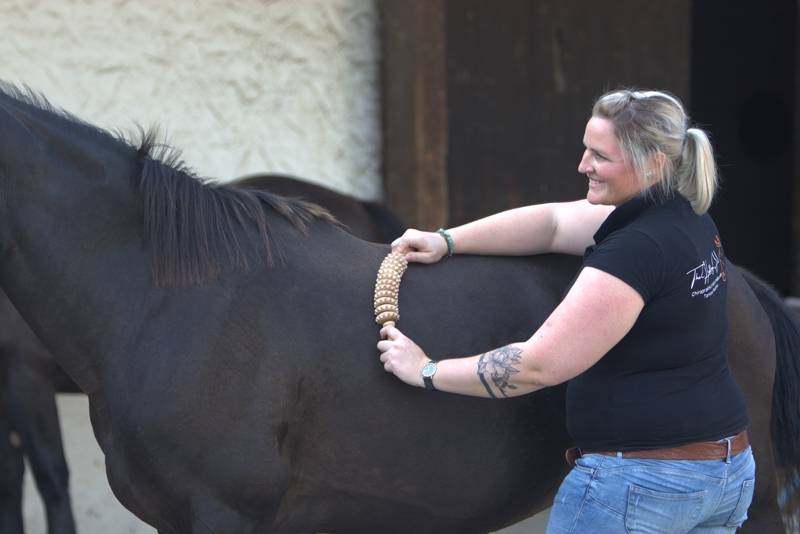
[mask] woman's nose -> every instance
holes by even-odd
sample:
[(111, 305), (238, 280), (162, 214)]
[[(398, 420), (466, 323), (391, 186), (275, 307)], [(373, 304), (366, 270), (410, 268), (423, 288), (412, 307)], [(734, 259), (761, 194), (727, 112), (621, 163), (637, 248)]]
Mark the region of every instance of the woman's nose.
[(583, 153), (579, 162), (578, 168), (578, 172), (583, 174), (588, 173), (591, 167), (590, 163), (591, 161), (590, 154), (587, 148)]

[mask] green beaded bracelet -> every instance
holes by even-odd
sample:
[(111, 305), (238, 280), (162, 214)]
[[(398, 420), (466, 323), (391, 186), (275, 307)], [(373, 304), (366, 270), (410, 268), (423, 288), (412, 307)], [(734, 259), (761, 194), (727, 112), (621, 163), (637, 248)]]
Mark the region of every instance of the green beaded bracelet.
[(451, 235), (447, 229), (443, 228), (439, 228), (436, 233), (440, 235), (445, 239), (447, 246), (447, 252), (448, 256), (453, 256), (455, 249), (454, 241)]

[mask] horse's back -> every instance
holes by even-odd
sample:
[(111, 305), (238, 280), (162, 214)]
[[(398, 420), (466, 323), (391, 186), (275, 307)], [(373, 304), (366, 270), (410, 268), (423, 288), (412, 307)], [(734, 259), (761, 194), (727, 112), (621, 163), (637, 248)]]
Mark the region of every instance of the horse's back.
[(383, 205), (375, 202), (361, 201), (356, 198), (304, 180), (288, 176), (273, 174), (258, 174), (239, 178), (230, 184), (236, 187), (241, 188), (263, 190), (289, 197), (297, 197), (321, 205), (337, 218), (353, 235), (368, 241), (386, 243), (401, 235), (404, 229), (404, 224), (397, 215)]

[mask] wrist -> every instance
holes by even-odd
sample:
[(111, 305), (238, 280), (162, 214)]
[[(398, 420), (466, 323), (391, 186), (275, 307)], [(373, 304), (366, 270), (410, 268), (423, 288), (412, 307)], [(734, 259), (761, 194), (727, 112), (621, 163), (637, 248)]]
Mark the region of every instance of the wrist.
[(426, 361), (420, 370), (419, 376), (422, 381), (422, 386), (426, 389), (433, 390), (437, 389), (433, 382), (434, 377), (438, 369), (438, 362), (430, 359), (426, 359)]
[(446, 244), (447, 248), (447, 255), (452, 256), (455, 252), (455, 244), (451, 234), (446, 228), (440, 228), (435, 232), (443, 238)]

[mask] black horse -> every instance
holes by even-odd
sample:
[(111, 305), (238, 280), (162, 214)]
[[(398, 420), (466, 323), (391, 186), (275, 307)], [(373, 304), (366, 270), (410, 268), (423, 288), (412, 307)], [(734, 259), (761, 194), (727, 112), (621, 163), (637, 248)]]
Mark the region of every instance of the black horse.
[[(209, 186), (189, 175), (175, 158), (155, 153), (150, 135), (136, 147), (51, 108), (44, 100), (6, 88), (0, 103), (0, 282), (21, 314), (89, 397), (93, 427), (104, 454), (111, 488), (125, 506), (161, 532), (483, 532), (509, 525), (547, 506), (566, 468), (561, 455), (570, 442), (563, 425), (563, 386), (500, 402), (409, 389), (384, 373), (376, 359), (377, 326), (372, 321), (372, 288), (377, 268), (389, 247), (360, 241), (330, 222), (322, 210), (264, 192)], [(544, 256), (532, 258), (459, 257), (431, 266), (411, 265), (399, 292), (403, 329), (433, 355), (471, 354), (526, 337), (554, 308), (579, 266), (576, 257)], [(775, 294), (730, 265), (731, 362), (750, 403), (753, 441), (761, 470), (749, 528), (755, 532), (780, 531), (777, 496), (787, 519), (797, 521), (800, 407), (800, 375), (797, 357), (800, 330)]]
[[(63, 450), (58, 412), (55, 401), (55, 393), (80, 391), (30, 329), (0, 288), (0, 373), (7, 378), (5, 387), (0, 388), (0, 465), (5, 466), (0, 471), (0, 534), (19, 534), (23, 532), (22, 507), (23, 459), (27, 458), (44, 505), (49, 534), (71, 534), (75, 532), (69, 488), (69, 472)], [(258, 174), (240, 178), (228, 184), (240, 188), (273, 191), (311, 201), (324, 206), (354, 235), (369, 241), (388, 242), (401, 235), (404, 227), (398, 216), (378, 203), (363, 201), (294, 177), (272, 174)]]

